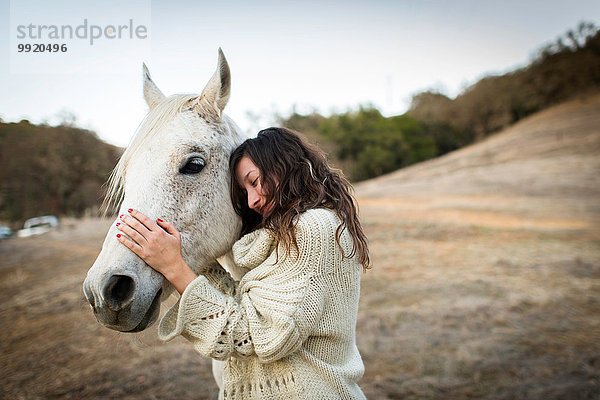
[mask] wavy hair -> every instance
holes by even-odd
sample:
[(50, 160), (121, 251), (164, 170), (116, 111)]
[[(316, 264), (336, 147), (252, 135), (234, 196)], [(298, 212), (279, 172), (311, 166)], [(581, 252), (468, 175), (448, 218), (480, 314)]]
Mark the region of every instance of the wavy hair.
[[(248, 139), (235, 149), (230, 157), (231, 185), (231, 196), (234, 209), (243, 220), (242, 235), (260, 227), (264, 227), (273, 231), (278, 241), (283, 244), (288, 254), (292, 246), (298, 248), (294, 228), (300, 214), (310, 209), (321, 207), (333, 210), (342, 222), (336, 229), (335, 239), (344, 257), (349, 258), (356, 256), (364, 269), (370, 268), (370, 261), (367, 240), (359, 220), (356, 201), (352, 195), (352, 186), (340, 170), (330, 167), (324, 153), (316, 146), (309, 143), (298, 133), (286, 128), (272, 127), (260, 131), (256, 138)], [(246, 194), (236, 180), (235, 170), (240, 159), (247, 155), (260, 170), (260, 182), (266, 201), (272, 210), (264, 219), (257, 213), (248, 207)], [(345, 254), (339, 242), (344, 229), (348, 230), (353, 240), (353, 247), (350, 254)]]

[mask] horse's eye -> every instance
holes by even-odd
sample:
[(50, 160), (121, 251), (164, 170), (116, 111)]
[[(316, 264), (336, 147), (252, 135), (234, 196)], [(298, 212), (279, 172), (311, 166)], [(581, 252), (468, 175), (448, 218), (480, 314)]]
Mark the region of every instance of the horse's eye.
[(186, 163), (179, 169), (179, 172), (183, 174), (196, 174), (200, 172), (204, 167), (205, 166), (205, 162), (202, 158), (198, 157), (193, 157), (189, 159), (188, 159)]

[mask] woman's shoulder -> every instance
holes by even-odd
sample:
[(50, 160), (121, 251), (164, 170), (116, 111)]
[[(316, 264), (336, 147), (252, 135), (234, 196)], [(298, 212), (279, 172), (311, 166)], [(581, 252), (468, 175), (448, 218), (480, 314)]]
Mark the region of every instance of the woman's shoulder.
[(337, 215), (335, 211), (329, 208), (321, 207), (317, 208), (313, 208), (306, 211), (301, 214), (300, 215), (301, 218), (311, 218), (330, 217), (337, 218)]
[(308, 223), (318, 221), (326, 223), (335, 224), (339, 224), (339, 219), (335, 211), (331, 209), (327, 208), (314, 208), (306, 211), (299, 215), (299, 223)]
[(334, 210), (323, 208), (315, 208), (306, 211), (299, 216), (297, 226), (298, 232), (308, 232), (312, 234), (320, 233), (328, 235), (335, 231), (341, 222)]
[(348, 262), (355, 263), (355, 257), (348, 258), (343, 256), (352, 253), (353, 245), (352, 238), (347, 229), (343, 229), (338, 238), (337, 231), (340, 226), (341, 222), (335, 210), (321, 208), (309, 210), (301, 214), (297, 226), (296, 236), (300, 258), (305, 261), (306, 267), (317, 274), (344, 273), (350, 270), (346, 268)]

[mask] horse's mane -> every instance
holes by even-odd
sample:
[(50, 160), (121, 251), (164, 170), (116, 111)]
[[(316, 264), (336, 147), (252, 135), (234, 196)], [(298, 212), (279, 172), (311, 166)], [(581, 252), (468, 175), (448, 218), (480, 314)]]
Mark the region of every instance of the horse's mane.
[(168, 97), (160, 101), (146, 116), (139, 125), (137, 132), (114, 168), (111, 173), (107, 182), (107, 192), (102, 207), (104, 216), (118, 209), (124, 197), (124, 188), (125, 172), (129, 162), (143, 146), (145, 142), (159, 132), (164, 125), (173, 120), (178, 113), (182, 112), (185, 107), (188, 106), (193, 99), (197, 98), (197, 94), (176, 94)]

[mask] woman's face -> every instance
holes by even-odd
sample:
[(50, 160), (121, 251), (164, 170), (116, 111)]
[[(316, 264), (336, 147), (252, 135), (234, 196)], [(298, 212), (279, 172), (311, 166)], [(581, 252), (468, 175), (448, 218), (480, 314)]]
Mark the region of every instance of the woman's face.
[(248, 207), (261, 215), (261, 216), (265, 217), (271, 209), (267, 206), (267, 200), (261, 186), (261, 173), (259, 169), (248, 156), (243, 156), (236, 165), (235, 170), (236, 179), (239, 185), (247, 195)]

